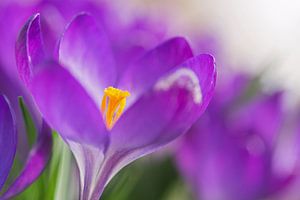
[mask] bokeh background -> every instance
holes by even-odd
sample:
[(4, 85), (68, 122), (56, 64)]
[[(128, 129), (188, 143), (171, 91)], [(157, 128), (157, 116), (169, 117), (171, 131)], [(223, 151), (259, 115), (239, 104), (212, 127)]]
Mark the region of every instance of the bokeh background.
[(215, 37), (216, 41), (223, 50), (223, 55), (228, 63), (236, 69), (244, 70), (253, 73), (259, 73), (267, 67), (272, 64), (272, 66), (267, 76), (266, 84), (269, 82), (277, 87), (283, 87), (292, 91), (297, 96), (299, 71), (297, 65), (299, 57), (299, 31), (300, 15), (298, 11), (300, 4), (298, 1), (294, 0), (285, 1), (281, 0), (244, 1), (234, 0), (215, 0), (211, 1), (201, 0), (194, 0), (185, 1), (181, 0), (169, 1), (137, 1), (132, 0), (128, 7), (124, 5), (128, 3), (117, 4), (122, 8), (128, 8), (124, 12), (132, 17), (132, 13), (145, 14), (151, 14), (154, 18), (166, 20), (170, 31), (176, 34), (180, 33), (192, 37), (206, 36)]

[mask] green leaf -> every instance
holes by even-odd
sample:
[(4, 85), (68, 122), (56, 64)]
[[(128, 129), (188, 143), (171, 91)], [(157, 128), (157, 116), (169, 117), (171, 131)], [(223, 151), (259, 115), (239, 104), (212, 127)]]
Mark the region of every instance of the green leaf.
[(179, 179), (179, 180), (173, 183), (172, 186), (168, 192), (163, 199), (164, 200), (196, 200), (196, 199), (193, 194), (187, 186), (183, 181), (184, 180)]
[[(61, 145), (60, 150), (60, 154), (59, 165), (57, 170), (56, 179), (55, 183), (56, 183), (55, 191), (54, 195), (55, 197), (51, 199), (74, 199), (70, 197), (73, 195), (72, 189), (72, 183), (70, 183), (72, 174), (72, 154), (68, 146), (59, 138), (60, 140)], [(50, 175), (51, 178), (54, 175)]]
[(27, 107), (25, 104), (23, 97), (19, 97), (19, 105), (21, 109), (25, 125), (27, 137), (30, 148), (32, 147), (36, 140), (37, 134), (35, 125)]
[(63, 147), (63, 142), (56, 132), (53, 132), (52, 137), (53, 135), (53, 147), (52, 156), (48, 167), (49, 169), (47, 172), (47, 180), (48, 184), (47, 193), (44, 198), (46, 200), (53, 200), (54, 198), (57, 185), (58, 174), (59, 172), (59, 167), (61, 159), (61, 151)]
[(105, 190), (101, 200), (141, 200), (139, 199), (148, 200), (163, 200), (170, 191), (169, 191), (172, 187), (174, 182), (178, 181), (178, 175), (172, 161), (169, 157), (165, 159), (158, 158), (152, 157), (146, 157), (122, 169), (120, 173), (114, 178)]

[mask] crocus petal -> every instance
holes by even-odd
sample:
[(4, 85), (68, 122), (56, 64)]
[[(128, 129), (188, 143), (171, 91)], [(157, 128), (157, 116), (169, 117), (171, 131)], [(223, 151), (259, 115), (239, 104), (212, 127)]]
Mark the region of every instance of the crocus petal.
[(214, 59), (209, 55), (202, 55), (190, 59), (172, 72), (162, 78), (153, 86), (152, 90), (145, 94), (125, 112), (113, 128), (111, 132), (111, 142), (107, 153), (107, 157), (103, 165), (96, 188), (93, 193), (92, 199), (97, 199), (110, 179), (123, 167), (134, 160), (142, 156), (152, 152), (156, 149), (170, 142), (185, 132), (202, 113), (205, 109), (211, 99), (215, 84), (216, 75)]
[(16, 44), (16, 59), (19, 75), (26, 85), (28, 85), (32, 77), (37, 70), (36, 66), (43, 60), (45, 59), (44, 47), (43, 47), (41, 30), (40, 21), (40, 15), (36, 14), (29, 19), (22, 29), (18, 37)]
[[(15, 114), (16, 120), (17, 131), (19, 134), (19, 140), (25, 139), (26, 135), (21, 133), (25, 133), (25, 129), (23, 121), (23, 116), (20, 109), (18, 100), (18, 96), (25, 96), (25, 98), (29, 96), (25, 92), (22, 87), (22, 82), (17, 79), (18, 74), (15, 74), (15, 77), (11, 78), (8, 74), (4, 67), (0, 63), (0, 89), (1, 93), (5, 94), (6, 98), (9, 99), (10, 104)], [(21, 137), (24, 136), (23, 138)]]
[(59, 62), (71, 72), (81, 83), (87, 90), (96, 102), (100, 103), (104, 88), (115, 85), (116, 76), (115, 65), (110, 44), (104, 31), (100, 26), (98, 26), (92, 17), (86, 14), (80, 14), (70, 23), (61, 39), (59, 49)]
[(199, 117), (205, 109), (211, 98), (215, 83), (215, 77), (216, 73), (214, 60), (212, 56), (204, 54), (188, 60), (173, 71), (161, 79), (154, 85), (152, 90), (144, 95), (131, 107), (125, 112), (112, 130), (111, 135), (111, 142), (110, 146), (119, 150), (129, 150), (142, 147), (156, 143), (165, 143), (178, 136), (177, 134), (182, 133), (184, 129), (189, 127), (195, 119)]
[(118, 87), (125, 89), (131, 92), (131, 98), (128, 100), (130, 104), (146, 91), (162, 76), (167, 74), (172, 69), (178, 65), (181, 64), (189, 58), (193, 56), (193, 54), (189, 45), (185, 39), (180, 37), (176, 37), (169, 40), (160, 45), (152, 50), (148, 52), (140, 59), (136, 62), (130, 66), (121, 79)]
[(138, 59), (146, 53), (147, 51), (152, 49), (158, 45), (163, 39), (165, 35), (165, 24), (151, 21), (147, 18), (142, 16), (136, 19), (128, 26), (122, 27), (122, 25), (118, 25), (119, 30), (114, 32), (111, 36), (117, 64), (118, 77), (120, 78), (126, 70), (130, 64)]
[(108, 135), (99, 109), (94, 102), (79, 83), (76, 80), (67, 70), (55, 63), (45, 63), (42, 70), (32, 79), (32, 84), (30, 85), (30, 89), (37, 105), (42, 115), (49, 124), (52, 127), (60, 133), (65, 140), (69, 140), (83, 144), (85, 143), (97, 146), (100, 149), (104, 150), (107, 143)]
[[(25, 135), (24, 130), (23, 116), (22, 115), (19, 107), (18, 96), (22, 96), (27, 103), (29, 109), (36, 125), (40, 128), (42, 124), (42, 121), (39, 114), (35, 108), (29, 93), (25, 86), (28, 86), (32, 77), (38, 70), (38, 64), (44, 60), (45, 58), (44, 48), (42, 38), (40, 20), (40, 14), (36, 14), (31, 17), (23, 27), (19, 33), (17, 41), (15, 45), (15, 52), (17, 68), (14, 68), (14, 63), (11, 62), (9, 70), (3, 72), (1, 71), (1, 80), (3, 84), (1, 87), (4, 92), (10, 100), (16, 114), (17, 124), (20, 138), (18, 140), (22, 140)], [(22, 15), (26, 13), (22, 13), (21, 8), (17, 8), (19, 9), (9, 12), (17, 17), (16, 13), (21, 12)], [(24, 17), (25, 16), (20, 16), (19, 22), (15, 26), (19, 26)], [(10, 57), (13, 55), (8, 54), (10, 55), (6, 55)], [(12, 33), (15, 39), (15, 34)], [(22, 148), (22, 141), (20, 144)], [(7, 80), (9, 77), (11, 80)], [(16, 32), (17, 30), (12, 32)]]
[(14, 118), (12, 114), (12, 111), (7, 100), (4, 96), (0, 95), (0, 164), (0, 190), (6, 180), (12, 166), (16, 150), (17, 138), (15, 123)]
[[(283, 113), (282, 101), (283, 93), (279, 92), (269, 96), (263, 96), (254, 100), (247, 106), (245, 106), (237, 112), (233, 113), (229, 122), (231, 123), (230, 128), (232, 132), (244, 134), (248, 131), (250, 135), (254, 133), (258, 135), (262, 138), (265, 144), (271, 147), (274, 145), (274, 140), (278, 135), (280, 128), (282, 124), (282, 111)], [(240, 123), (236, 123), (237, 120)]]
[(77, 163), (80, 175), (80, 199), (89, 199), (89, 197), (95, 186), (97, 180), (98, 174), (102, 166), (104, 158), (104, 153), (98, 148), (90, 145), (77, 143), (72, 141), (67, 141), (69, 146), (70, 146), (71, 151), (72, 151)]
[(41, 131), (39, 131), (39, 137), (37, 142), (33, 149), (32, 149), (25, 165), (25, 166), (20, 174), (16, 179), (10, 186), (3, 196), (2, 198), (5, 199), (9, 199), (16, 195), (22, 191), (36, 180), (45, 168), (50, 157), (51, 153), (52, 145), (52, 141), (51, 130), (45, 122), (44, 121)]

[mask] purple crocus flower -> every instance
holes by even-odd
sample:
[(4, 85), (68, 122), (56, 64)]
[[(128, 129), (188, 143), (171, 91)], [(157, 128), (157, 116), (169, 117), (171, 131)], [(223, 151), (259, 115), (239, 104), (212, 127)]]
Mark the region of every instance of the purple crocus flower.
[(283, 120), (282, 95), (280, 92), (269, 95), (259, 93), (249, 101), (243, 102), (238, 100), (243, 94), (250, 82), (245, 76), (238, 75), (227, 83), (228, 88), (232, 88), (230, 93), (223, 84), (224, 90), (216, 92), (216, 97), (227, 92), (227, 98), (213, 100), (203, 117), (195, 123), (184, 137), (177, 153), (177, 159), (179, 168), (182, 174), (193, 190), (197, 199), (221, 200), (242, 199), (248, 200), (269, 198), (286, 188), (293, 179), (295, 166), (285, 171), (278, 168), (276, 163), (284, 161), (282, 154), (279, 158), (277, 151), (278, 139), (280, 133)]
[(194, 56), (186, 40), (180, 37), (172, 38), (149, 51), (138, 59), (126, 65), (126, 69), (122, 75), (118, 72), (120, 64), (115, 60), (110, 42), (107, 38), (106, 31), (103, 27), (99, 26), (91, 16), (83, 13), (75, 17), (67, 27), (60, 40), (57, 60), (49, 60), (43, 53), (43, 42), (40, 25), (40, 15), (38, 14), (32, 17), (23, 28), (16, 45), (16, 52), (18, 68), (20, 75), (30, 91), (43, 117), (59, 133), (69, 146), (75, 156), (79, 169), (81, 181), (81, 199), (99, 199), (105, 187), (112, 177), (123, 167), (140, 157), (150, 153), (167, 144), (185, 132), (192, 124), (205, 110), (212, 96), (215, 84), (216, 71), (213, 57), (205, 54)]
[[(15, 40), (21, 26), (31, 13), (39, 11), (46, 15), (47, 19), (42, 22), (43, 26), (47, 30), (42, 34), (46, 38), (44, 50), (50, 54), (56, 45), (55, 41), (63, 29), (64, 24), (77, 12), (81, 10), (86, 10), (92, 13), (102, 20), (101, 23), (107, 28), (114, 45), (113, 50), (120, 63), (127, 63), (137, 58), (149, 47), (156, 45), (158, 39), (162, 37), (163, 31), (148, 31), (150, 24), (148, 20), (139, 20), (128, 27), (121, 24), (105, 3), (97, 3), (92, 1), (72, 0), (67, 1), (47, 0), (43, 0), (31, 2), (17, 1), (8, 1), (0, 2), (0, 26), (2, 42), (0, 46), (0, 92), (6, 95), (10, 102), (16, 116), (16, 124), (18, 127), (18, 153), (25, 165), (19, 175), (0, 199), (7, 199), (19, 193), (33, 182), (42, 172), (45, 167), (50, 156), (52, 141), (50, 130), (42, 121), (26, 89), (22, 84), (16, 72), (14, 50)], [(37, 141), (32, 149), (28, 149), (22, 113), (19, 107), (18, 96), (23, 97), (34, 119), (37, 130), (39, 130)], [(134, 45), (130, 45), (132, 40), (128, 36), (135, 39), (140, 42)], [(113, 21), (114, 26), (107, 26)], [(120, 37), (121, 33), (125, 37)], [(122, 68), (126, 65), (120, 65)], [(121, 69), (118, 73), (121, 74)]]

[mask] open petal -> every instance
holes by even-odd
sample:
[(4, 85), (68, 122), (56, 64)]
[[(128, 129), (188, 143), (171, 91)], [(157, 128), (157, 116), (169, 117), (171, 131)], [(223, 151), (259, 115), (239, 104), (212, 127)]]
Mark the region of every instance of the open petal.
[(64, 139), (69, 140), (83, 144), (95, 145), (100, 149), (104, 150), (107, 144), (108, 135), (100, 113), (100, 109), (94, 102), (84, 89), (70, 73), (62, 67), (55, 63), (45, 63), (43, 67), (44, 69), (37, 74), (33, 79), (30, 88), (36, 103), (42, 115), (49, 124), (52, 127), (60, 133)]
[(31, 78), (38, 69), (37, 68), (38, 64), (45, 59), (44, 46), (43, 46), (41, 30), (40, 19), (40, 14), (35, 14), (37, 15), (32, 16), (23, 27), (18, 37), (16, 44), (16, 59), (19, 75), (26, 85), (30, 82)]
[(180, 64), (181, 64), (189, 58), (193, 56), (193, 54), (189, 45), (185, 39), (180, 37), (176, 37), (169, 40), (160, 45), (152, 50), (148, 52), (140, 59), (129, 67), (119, 82), (118, 87), (125, 89), (131, 92), (131, 98), (128, 100), (129, 104), (133, 102), (141, 95), (146, 91), (162, 76), (166, 74), (175, 67)]
[(17, 138), (15, 123), (14, 118), (12, 114), (12, 111), (7, 100), (4, 96), (0, 94), (0, 164), (0, 190), (5, 182), (12, 166), (16, 150)]
[(98, 174), (102, 166), (104, 158), (104, 153), (98, 148), (90, 145), (77, 143), (72, 141), (67, 141), (70, 148), (76, 160), (78, 166), (80, 177), (80, 199), (89, 199), (89, 197), (95, 186), (97, 180)]
[(105, 186), (112, 177), (116, 173), (123, 167), (134, 160), (153, 151), (162, 146), (167, 144), (185, 132), (203, 112), (211, 99), (215, 84), (216, 74), (214, 59), (209, 55), (200, 55), (200, 56), (190, 59), (159, 80), (150, 91), (145, 94), (123, 114), (111, 131), (111, 142), (108, 150), (107, 157), (101, 171), (96, 188), (93, 194), (94, 199), (98, 198)]
[(87, 90), (96, 102), (100, 103), (104, 88), (115, 85), (116, 74), (115, 65), (110, 44), (102, 27), (97, 25), (94, 19), (90, 16), (86, 14), (80, 14), (74, 18), (67, 28), (61, 39), (59, 47), (59, 62), (72, 73), (74, 77), (76, 77)]
[(118, 150), (123, 149), (131, 149), (143, 147), (159, 140), (164, 140), (168, 141), (177, 136), (177, 132), (181, 133), (184, 129), (189, 127), (194, 120), (200, 116), (208, 104), (211, 98), (215, 83), (215, 66), (213, 57), (209, 55), (202, 55), (190, 59), (156, 82), (151, 91), (146, 93), (134, 104), (125, 112), (112, 130), (111, 137), (111, 146), (117, 147)]
[(44, 122), (42, 127), (40, 131), (39, 132), (39, 137), (37, 142), (33, 149), (31, 151), (24, 168), (23, 169), (20, 174), (16, 179), (9, 187), (7, 191), (5, 193), (2, 198), (7, 199), (9, 199), (16, 195), (22, 191), (36, 180), (43, 171), (45, 168), (49, 159), (51, 154), (52, 145), (52, 141), (51, 130), (49, 126)]

